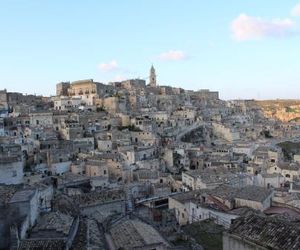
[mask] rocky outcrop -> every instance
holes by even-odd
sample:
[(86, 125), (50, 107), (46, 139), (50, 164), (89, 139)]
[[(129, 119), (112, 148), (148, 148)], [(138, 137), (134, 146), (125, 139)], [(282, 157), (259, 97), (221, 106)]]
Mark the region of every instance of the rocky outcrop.
[(265, 117), (279, 120), (283, 122), (287, 122), (300, 120), (300, 101), (294, 100), (275, 100), (273, 101), (257, 101), (257, 103), (260, 107)]

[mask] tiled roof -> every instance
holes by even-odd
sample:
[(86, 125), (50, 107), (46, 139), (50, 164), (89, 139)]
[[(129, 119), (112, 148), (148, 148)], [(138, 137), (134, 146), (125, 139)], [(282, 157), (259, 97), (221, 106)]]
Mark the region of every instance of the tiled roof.
[(158, 171), (154, 171), (146, 169), (138, 169), (140, 170), (136, 170), (135, 172), (138, 176), (139, 179), (158, 179), (159, 177), (159, 173)]
[(176, 200), (182, 203), (190, 201), (194, 199), (196, 199), (202, 194), (200, 193), (205, 193), (206, 190), (192, 190), (194, 191), (180, 193), (173, 195), (171, 198)]
[(110, 190), (106, 191), (98, 192), (83, 193), (85, 194), (76, 195), (72, 196), (72, 197), (76, 204), (77, 204), (80, 206), (92, 205), (98, 203), (107, 202), (115, 200), (122, 200), (124, 197), (124, 192), (120, 190)]
[(118, 250), (122, 248), (122, 249), (126, 250), (133, 249), (142, 249), (142, 247), (151, 245), (156, 244), (162, 244), (168, 247), (168, 244), (155, 229), (151, 226), (138, 220), (125, 220), (115, 225), (110, 231), (111, 236)]
[(299, 164), (295, 163), (278, 163), (277, 166), (282, 169), (287, 170), (294, 171), (298, 171), (300, 168)]
[(230, 234), (236, 235), (251, 242), (253, 242), (268, 249), (276, 249), (281, 250), (286, 249), (293, 250), (300, 249), (300, 227), (299, 223), (294, 223), (265, 217), (252, 214), (245, 217), (241, 217), (235, 220), (229, 231)]
[(25, 239), (27, 240), (22, 240), (18, 249), (21, 250), (64, 250), (65, 248), (65, 241), (61, 239), (45, 239), (33, 240)]
[(263, 202), (266, 198), (270, 196), (273, 191), (271, 189), (267, 189), (262, 187), (252, 186), (246, 186), (246, 187), (239, 189), (239, 191), (237, 193), (235, 198), (245, 199), (255, 201)]
[(16, 192), (10, 200), (9, 203), (23, 202), (31, 200), (34, 195), (35, 195), (36, 191), (36, 189), (29, 189), (27, 190), (21, 190)]
[(2, 202), (2, 204), (7, 204), (9, 201), (17, 191), (20, 187), (16, 185), (0, 185), (0, 206)]
[(66, 236), (68, 235), (73, 222), (73, 217), (59, 212), (51, 212), (43, 215), (40, 219), (37, 225), (33, 228), (33, 232), (37, 232), (37, 233), (41, 231), (55, 230), (57, 232), (62, 233), (62, 235)]
[(232, 187), (225, 185), (223, 185), (215, 189), (211, 190), (208, 191), (209, 194), (214, 196), (229, 200), (232, 200), (236, 198), (247, 200), (257, 201), (261, 202), (265, 200), (268, 196), (270, 196), (273, 191), (271, 189), (267, 189), (262, 187), (254, 186), (246, 186), (242, 188), (238, 188)]

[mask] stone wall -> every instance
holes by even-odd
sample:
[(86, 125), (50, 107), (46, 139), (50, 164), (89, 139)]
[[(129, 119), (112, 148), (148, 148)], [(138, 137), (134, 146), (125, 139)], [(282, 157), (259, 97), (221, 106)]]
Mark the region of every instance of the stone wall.
[(236, 236), (231, 235), (224, 232), (223, 235), (223, 250), (266, 250), (266, 248), (262, 247), (248, 241), (242, 239)]
[(23, 174), (24, 176), (23, 167), (23, 162), (21, 161), (10, 161), (10, 158), (7, 158), (7, 162), (5, 159), (1, 158), (0, 159), (0, 183), (7, 184), (5, 185), (15, 184), (19, 184), (23, 182)]

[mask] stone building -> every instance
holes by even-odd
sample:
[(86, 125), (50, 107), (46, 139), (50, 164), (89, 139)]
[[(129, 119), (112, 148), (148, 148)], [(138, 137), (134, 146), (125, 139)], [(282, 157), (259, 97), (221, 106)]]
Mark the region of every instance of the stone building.
[(62, 136), (65, 140), (73, 140), (78, 138), (82, 138), (83, 136), (83, 130), (78, 121), (74, 120), (66, 120), (62, 123), (60, 131)]
[(3, 116), (7, 116), (8, 110), (9, 109), (8, 104), (8, 98), (6, 89), (2, 90), (0, 90), (0, 117)]
[(253, 214), (248, 215), (234, 220), (233, 224), (228, 232), (224, 232), (223, 237), (223, 250), (247, 250), (284, 249), (295, 250), (300, 248), (300, 230), (299, 223), (280, 219), (278, 218), (270, 218)]
[(31, 112), (30, 115), (30, 122), (31, 126), (39, 126), (52, 127), (53, 125), (53, 113), (48, 111), (39, 111), (34, 112)]
[(222, 203), (230, 209), (235, 208), (244, 207), (248, 207), (257, 210), (263, 211), (267, 209), (271, 206), (271, 201), (274, 195), (274, 190), (256, 186), (246, 186), (242, 188), (238, 188), (232, 187), (225, 185), (223, 185), (215, 189), (209, 191), (209, 196), (213, 197)]
[(236, 141), (240, 139), (240, 135), (239, 131), (236, 130), (232, 128), (227, 127), (222, 124), (218, 123), (213, 123), (213, 128), (215, 133), (220, 136), (226, 140), (230, 142), (232, 142)]
[(107, 177), (107, 179), (109, 174), (108, 169), (108, 164), (106, 160), (94, 159), (88, 159), (85, 165), (85, 171), (86, 175), (90, 177), (99, 176)]
[(121, 84), (121, 88), (128, 90), (128, 91), (133, 90), (141, 89), (145, 89), (146, 85), (146, 84), (145, 80), (139, 79), (130, 79), (128, 80), (122, 81)]
[(24, 176), (23, 169), (24, 163), (21, 148), (21, 146), (16, 144), (1, 144), (0, 147), (0, 183), (9, 185), (10, 184), (19, 184), (23, 182), (23, 174)]
[(61, 82), (57, 84), (56, 87), (56, 96), (67, 96), (68, 94), (68, 90), (70, 87), (70, 82)]
[(0, 136), (4, 136), (5, 135), (4, 124), (4, 118), (1, 118), (0, 116)]
[(121, 248), (125, 250), (138, 249), (149, 249), (147, 250), (153, 249), (162, 250), (171, 249), (170, 244), (160, 235), (158, 231), (151, 226), (137, 219), (130, 220), (126, 219), (116, 223), (111, 228), (108, 235), (109, 239), (108, 241), (110, 249), (116, 250)]
[(149, 86), (152, 87), (156, 87), (156, 75), (155, 70), (152, 64), (150, 71), (149, 82)]
[(208, 99), (208, 100), (211, 99), (215, 100), (219, 99), (219, 92), (215, 91), (211, 91), (207, 89), (201, 89), (203, 90), (199, 90), (193, 93), (199, 98)]
[(54, 109), (57, 110), (72, 110), (77, 109), (80, 107), (81, 103), (82, 102), (80, 97), (76, 97), (61, 96), (57, 96), (52, 98), (53, 102), (54, 100)]
[(96, 83), (92, 79), (88, 80), (84, 80), (72, 82), (70, 85), (70, 87), (68, 90), (68, 94), (71, 96), (76, 96), (81, 97), (82, 101), (88, 105), (94, 105), (95, 100), (98, 94), (100, 86), (100, 83)]
[(37, 223), (33, 228), (30, 233), (30, 238), (21, 241), (19, 249), (70, 249), (71, 246), (77, 232), (78, 227), (79, 223), (79, 219), (66, 214), (61, 213), (57, 211), (58, 212), (50, 212), (42, 215), (39, 219)]
[(36, 189), (22, 189), (24, 190), (20, 190), (15, 193), (14, 194), (9, 201), (9, 205), (11, 209), (15, 208), (18, 212), (21, 217), (27, 217), (28, 215), (28, 219), (29, 227), (34, 225), (37, 219), (39, 214), (38, 203), (38, 193)]
[(300, 165), (297, 163), (282, 162), (278, 162), (271, 166), (266, 171), (270, 174), (280, 174), (285, 177), (285, 181), (287, 181), (291, 182), (296, 181), (299, 179), (300, 171)]
[(95, 104), (95, 100), (100, 97), (105, 97), (103, 96), (111, 94), (114, 92), (112, 86), (103, 84), (98, 82), (94, 82), (93, 79), (88, 79), (86, 80), (82, 80), (76, 81), (69, 83), (70, 82), (65, 82), (57, 84), (56, 89), (57, 96), (64, 96), (75, 97), (80, 98), (83, 103), (89, 106), (93, 105)]

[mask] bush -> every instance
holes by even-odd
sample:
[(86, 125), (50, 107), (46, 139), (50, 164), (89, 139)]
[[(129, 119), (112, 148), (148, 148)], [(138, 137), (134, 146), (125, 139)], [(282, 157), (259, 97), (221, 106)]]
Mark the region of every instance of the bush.
[(128, 129), (129, 131), (138, 132), (142, 132), (142, 130), (134, 125), (130, 125), (128, 126), (121, 126), (117, 128), (120, 130), (120, 131)]

